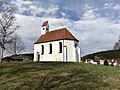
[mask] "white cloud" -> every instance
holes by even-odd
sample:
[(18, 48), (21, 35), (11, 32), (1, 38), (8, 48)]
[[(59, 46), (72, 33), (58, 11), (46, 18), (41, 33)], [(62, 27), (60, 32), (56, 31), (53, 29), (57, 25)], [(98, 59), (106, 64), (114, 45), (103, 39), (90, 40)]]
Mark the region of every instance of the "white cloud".
[(87, 10), (84, 14), (83, 16), (84, 18), (82, 19), (92, 19), (96, 18), (94, 12), (94, 10), (90, 9), (91, 10)]
[(27, 5), (31, 5), (33, 3), (29, 1), (25, 1), (23, 2), (22, 3), (22, 4)]
[[(19, 31), (18, 32), (24, 39), (24, 40), (26, 43), (27, 47), (26, 51), (29, 52), (29, 51), (32, 52), (33, 50), (33, 44), (40, 34), (40, 29), (42, 21), (44, 21), (48, 20), (50, 25), (50, 30), (54, 30), (60, 28), (66, 27), (80, 40), (80, 44), (82, 51), (82, 55), (90, 53), (99, 51), (112, 49), (115, 42), (117, 40), (120, 33), (120, 24), (119, 20), (110, 20), (110, 15), (114, 17), (115, 17), (115, 14), (111, 15), (113, 13), (111, 12), (107, 12), (106, 8), (107, 9), (119, 10), (120, 9), (120, 5), (118, 4), (111, 3), (109, 2), (104, 4), (104, 8), (103, 12), (102, 12), (101, 8), (95, 7), (94, 8), (91, 6), (87, 4), (83, 5), (78, 3), (77, 6), (75, 6), (73, 5), (73, 1), (70, 0), (67, 4), (65, 3), (67, 6), (63, 6), (63, 7), (66, 12), (62, 12), (61, 9), (60, 11), (61, 7), (55, 3), (58, 1), (54, 1), (55, 4), (51, 3), (50, 2), (48, 7), (45, 2), (46, 7), (43, 7), (42, 4), (44, 5), (43, 3), (40, 5), (36, 5), (32, 3), (32, 6), (31, 3), (36, 1), (29, 1), (27, 0), (26, 2), (23, 0), (13, 0), (13, 1), (18, 7), (21, 13), (25, 11), (29, 11), (33, 16), (29, 16), (17, 15), (18, 19), (17, 21), (20, 25), (21, 27)], [(67, 15), (69, 15), (67, 12), (67, 10), (74, 10), (78, 13), (76, 14), (81, 13), (80, 18), (81, 19), (76, 20), (72, 20), (67, 18), (63, 18)], [(102, 15), (105, 11), (108, 15), (108, 17), (102, 17)], [(58, 14), (57, 14), (58, 12), (61, 13), (62, 17), (56, 18)], [(40, 17), (36, 17), (39, 13)], [(25, 5), (26, 3), (26, 7), (22, 7)], [(81, 12), (81, 10), (83, 10), (82, 13)], [(72, 2), (71, 4), (69, 3)]]
[(99, 9), (95, 8), (93, 10), (93, 8), (87, 5), (85, 5), (84, 11), (82, 17), (83, 20), (92, 20), (100, 16), (99, 15), (98, 13), (97, 15), (96, 11)]
[[(24, 1), (24, 0), (13, 0), (11, 1), (12, 4), (16, 5), (18, 9), (18, 10), (21, 13), (25, 11), (28, 11), (28, 7), (27, 6), (30, 6), (32, 3), (31, 1)], [(26, 7), (25, 6), (26, 6)]]
[(38, 18), (31, 16), (25, 16), (17, 14), (16, 17), (17, 17), (17, 21), (20, 26), (20, 28), (17, 32), (22, 38), (25, 43), (26, 47), (26, 51), (24, 52), (33, 52), (33, 45), (35, 41), (38, 37), (40, 34), (40, 30), (41, 22), (40, 18)]
[(113, 21), (106, 18), (97, 18), (90, 20), (81, 20), (75, 21), (63, 18), (50, 18), (52, 17), (44, 18), (40, 18), (32, 16), (27, 16), (17, 15), (18, 19), (17, 21), (21, 26), (20, 30), (18, 32), (23, 38), (23, 39), (26, 43), (26, 52), (33, 52), (33, 45), (36, 40), (40, 35), (40, 29), (42, 21), (48, 20), (50, 25), (50, 30), (54, 30), (56, 29), (65, 27), (69, 29), (72, 34), (77, 37), (80, 41), (80, 45), (82, 50), (82, 55), (99, 51), (112, 49), (113, 46), (115, 42), (118, 38), (118, 36), (120, 33), (120, 23), (116, 23)]
[(105, 9), (110, 8), (113, 6), (113, 3), (107, 3), (103, 5), (105, 6), (104, 7)]
[(47, 11), (46, 9), (46, 13), (54, 13), (59, 10), (59, 9), (58, 5), (55, 5), (51, 4), (49, 8), (48, 9)]
[(44, 13), (46, 10), (43, 8), (32, 5), (29, 7), (30, 13), (34, 16), (38, 15), (36, 14)]
[(118, 3), (119, 4), (111, 3), (108, 3), (104, 4), (104, 9), (111, 9), (116, 10), (120, 10), (120, 4)]
[(26, 5), (31, 5), (33, 3), (31, 1), (27, 0), (28, 1), (22, 0), (12, 0), (11, 3), (17, 5), (17, 6)]
[(116, 4), (118, 5), (113, 6), (113, 9), (118, 10), (120, 10), (120, 4)]
[(57, 5), (51, 4), (50, 3), (48, 8), (45, 8), (41, 5), (42, 6), (34, 4), (34, 1), (30, 1), (26, 0), (28, 1), (22, 0), (13, 0), (12, 3), (13, 4), (15, 4), (18, 8), (19, 13), (25, 13), (25, 12), (34, 16), (41, 15), (45, 17), (51, 16), (52, 17), (56, 17), (57, 15), (58, 10), (59, 12), (59, 6)]
[[(83, 52), (87, 53), (86, 54), (88, 53), (95, 52), (99, 51), (112, 49), (114, 44), (117, 39), (119, 34), (120, 34), (120, 23), (118, 24), (114, 23), (114, 21), (109, 20), (106, 18), (97, 18), (93, 20), (89, 20), (77, 21), (77, 25), (76, 25), (74, 30), (79, 30), (81, 31), (78, 33), (83, 33), (83, 39), (81, 41), (82, 48)], [(82, 28), (82, 32), (81, 30)]]

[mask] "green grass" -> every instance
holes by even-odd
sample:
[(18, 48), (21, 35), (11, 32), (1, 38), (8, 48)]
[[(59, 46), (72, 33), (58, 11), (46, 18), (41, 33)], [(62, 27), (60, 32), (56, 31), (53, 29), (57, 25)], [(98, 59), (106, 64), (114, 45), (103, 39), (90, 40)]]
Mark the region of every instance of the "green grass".
[(71, 63), (53, 62), (11, 62), (7, 63), (4, 63), (0, 64), (0, 90), (52, 90), (50, 89), (55, 90), (119, 90), (120, 88), (120, 67), (103, 66), (97, 65), (88, 64), (82, 63)]

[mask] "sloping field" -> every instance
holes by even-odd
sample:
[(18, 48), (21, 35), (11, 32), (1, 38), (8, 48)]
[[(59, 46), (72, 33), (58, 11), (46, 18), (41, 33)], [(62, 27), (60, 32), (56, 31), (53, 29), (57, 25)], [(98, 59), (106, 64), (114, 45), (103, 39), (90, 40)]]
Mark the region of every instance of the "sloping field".
[(82, 63), (71, 63), (53, 62), (11, 62), (7, 63), (4, 63), (0, 64), (0, 90), (52, 90), (50, 89), (55, 90), (112, 90), (116, 89), (116, 90), (120, 89), (120, 67), (103, 66), (97, 65), (88, 64)]

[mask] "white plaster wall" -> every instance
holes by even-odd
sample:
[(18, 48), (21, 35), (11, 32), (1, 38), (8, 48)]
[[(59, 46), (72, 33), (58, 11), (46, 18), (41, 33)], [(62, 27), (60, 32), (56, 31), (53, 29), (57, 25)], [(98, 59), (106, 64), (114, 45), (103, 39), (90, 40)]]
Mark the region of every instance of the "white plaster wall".
[(77, 62), (81, 62), (81, 51), (79, 45), (78, 48), (78, 55), (79, 61)]
[(100, 61), (100, 65), (104, 65), (104, 60), (98, 60)]
[(74, 45), (74, 41), (70, 40), (64, 40), (64, 46), (68, 47), (67, 48), (67, 61), (74, 62), (75, 60), (75, 54), (74, 56), (75, 50)]
[(47, 34), (45, 33), (48, 32), (49, 30), (49, 24), (48, 24), (45, 26), (41, 27), (41, 35)]
[[(40, 44), (36, 44), (34, 45), (35, 48), (34, 49), (36, 51), (34, 53), (35, 56), (34, 56), (34, 61), (36, 61), (37, 60), (37, 55), (35, 55), (35, 53), (37, 54), (37, 52), (40, 52), (40, 61), (63, 61), (63, 53), (59, 53), (59, 42), (62, 42), (62, 45), (63, 45), (63, 40), (60, 40), (60, 41), (52, 41), (52, 42), (40, 43)], [(44, 54), (43, 55), (41, 55), (41, 45), (44, 45)], [(50, 50), (49, 45), (50, 43), (52, 44), (52, 54), (49, 54), (49, 50)], [(63, 49), (63, 48), (62, 48)], [(63, 50), (62, 51), (63, 51)]]
[[(71, 40), (58, 40), (60, 41), (55, 41), (43, 43), (37, 44), (34, 45), (34, 61), (38, 61), (37, 58), (38, 60), (37, 53), (38, 51), (40, 54), (40, 61), (56, 61), (71, 62), (75, 62), (79, 61), (80, 63), (80, 50), (78, 46), (77, 51), (78, 54), (77, 53), (76, 55), (76, 51), (75, 44), (79, 42)], [(61, 54), (60, 52), (59, 54), (59, 42), (62, 42), (62, 46), (63, 44), (62, 49), (63, 49)], [(50, 42), (52, 45), (52, 54), (49, 54), (49, 46)], [(41, 53), (41, 45), (44, 45), (44, 53), (42, 56)], [(75, 56), (78, 55), (78, 56), (79, 57)]]
[(34, 44), (34, 61), (38, 61), (37, 51), (38, 52), (41, 54), (41, 44)]
[[(46, 34), (47, 30), (46, 32), (46, 26), (42, 26), (44, 27), (41, 27), (41, 35), (42, 35)], [(43, 31), (43, 29), (44, 29), (44, 30)]]
[(78, 42), (77, 41), (69, 40), (64, 40), (64, 46), (68, 47), (67, 48), (67, 61), (72, 62), (80, 62), (80, 50), (78, 45), (78, 48), (75, 48), (75, 44), (79, 45), (78, 44)]

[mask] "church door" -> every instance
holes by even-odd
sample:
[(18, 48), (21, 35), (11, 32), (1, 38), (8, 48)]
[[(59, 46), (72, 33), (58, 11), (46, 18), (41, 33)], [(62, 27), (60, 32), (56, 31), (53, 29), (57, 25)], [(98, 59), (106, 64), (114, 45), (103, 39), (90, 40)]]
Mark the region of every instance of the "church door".
[(40, 61), (40, 54), (38, 52), (37, 55), (38, 61)]

